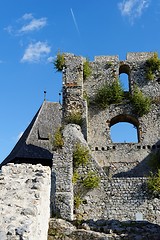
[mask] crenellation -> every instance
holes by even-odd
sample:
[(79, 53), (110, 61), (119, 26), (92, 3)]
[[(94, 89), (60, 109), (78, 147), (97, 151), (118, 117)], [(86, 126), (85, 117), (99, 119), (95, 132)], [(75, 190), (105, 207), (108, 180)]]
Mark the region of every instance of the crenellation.
[(127, 56), (126, 59), (131, 62), (136, 62), (145, 61), (150, 58), (154, 55), (154, 52), (130, 52), (126, 54), (128, 55)]
[(115, 55), (111, 56), (95, 56), (95, 59), (94, 57), (95, 62), (101, 62), (99, 63), (108, 62), (113, 62), (114, 63), (119, 61), (119, 57), (117, 55), (113, 56)]

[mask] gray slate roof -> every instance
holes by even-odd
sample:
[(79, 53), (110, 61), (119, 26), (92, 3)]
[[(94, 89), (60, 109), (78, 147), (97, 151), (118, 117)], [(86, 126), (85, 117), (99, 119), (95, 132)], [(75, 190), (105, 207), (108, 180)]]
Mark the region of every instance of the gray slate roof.
[(62, 113), (61, 109), (61, 105), (58, 103), (56, 103), (44, 101), (42, 105), (25, 131), (11, 152), (1, 164), (0, 167), (7, 164), (12, 162), (17, 163), (27, 162), (32, 163), (40, 163), (44, 165), (51, 165), (52, 163), (52, 146), (51, 141), (57, 128), (61, 126)]

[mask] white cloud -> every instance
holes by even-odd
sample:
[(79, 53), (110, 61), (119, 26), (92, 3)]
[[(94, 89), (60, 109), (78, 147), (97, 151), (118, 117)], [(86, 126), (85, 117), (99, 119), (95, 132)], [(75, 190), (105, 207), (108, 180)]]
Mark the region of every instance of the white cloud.
[(38, 41), (39, 42), (29, 44), (29, 45), (26, 49), (24, 54), (21, 60), (21, 62), (30, 62), (34, 63), (38, 62), (43, 59), (43, 58), (47, 56), (48, 53), (50, 53), (51, 49), (46, 42), (42, 42)]
[(26, 20), (31, 19), (33, 19), (33, 17), (32, 13), (25, 13), (22, 17), (22, 19)]
[(136, 18), (141, 16), (144, 10), (144, 9), (148, 8), (150, 1), (151, 0), (124, 0), (118, 4), (118, 6), (121, 12), (122, 16), (126, 16), (129, 17), (129, 21), (130, 20), (132, 24)]
[(30, 32), (36, 31), (41, 29), (47, 25), (47, 19), (46, 17), (38, 18), (34, 18), (32, 13), (25, 13), (21, 18), (17, 20), (15, 26), (10, 25), (3, 29), (5, 30), (10, 34), (17, 36)]
[[(30, 20), (31, 21), (27, 24), (23, 25), (19, 31), (19, 33), (25, 33), (33, 31), (38, 30), (46, 26), (47, 22), (47, 20), (48, 19), (44, 18), (37, 19), (34, 18)], [(27, 18), (27, 19), (31, 19), (30, 18)], [(25, 20), (26, 20), (26, 16), (27, 17), (26, 15)]]

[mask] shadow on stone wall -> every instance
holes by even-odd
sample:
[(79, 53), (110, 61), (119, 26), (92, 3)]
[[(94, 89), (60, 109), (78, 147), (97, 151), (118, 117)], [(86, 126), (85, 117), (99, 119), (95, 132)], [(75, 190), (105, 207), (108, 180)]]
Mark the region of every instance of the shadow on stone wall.
[(126, 221), (110, 220), (106, 220), (102, 219), (95, 221), (91, 219), (86, 221), (82, 224), (82, 227), (87, 229), (87, 228), (93, 231), (99, 232), (107, 234), (111, 234), (113, 235), (115, 234), (119, 236), (120, 237), (124, 237), (119, 239), (122, 239), (132, 240), (135, 239), (149, 239), (149, 237), (154, 240), (159, 240), (160, 238), (160, 226), (156, 224), (151, 223), (147, 221)]
[(48, 235), (48, 240), (58, 239), (61, 240), (67, 239), (68, 240), (92, 239), (93, 240), (113, 240), (117, 239), (130, 240), (146, 240), (150, 239), (155, 240), (160, 240), (160, 225), (150, 223), (146, 221), (128, 221), (108, 220), (102, 219), (95, 221), (92, 219), (79, 223), (75, 220), (74, 222), (70, 222), (60, 219), (53, 218), (50, 219)]
[[(113, 175), (113, 177), (148, 177), (152, 171), (154, 173), (158, 170), (158, 166), (160, 169), (160, 149), (158, 148), (154, 148), (156, 149), (152, 149), (151, 151), (146, 158), (145, 158), (140, 162), (135, 167), (130, 170), (126, 172), (121, 172)], [(160, 146), (160, 141), (159, 141), (153, 146)]]

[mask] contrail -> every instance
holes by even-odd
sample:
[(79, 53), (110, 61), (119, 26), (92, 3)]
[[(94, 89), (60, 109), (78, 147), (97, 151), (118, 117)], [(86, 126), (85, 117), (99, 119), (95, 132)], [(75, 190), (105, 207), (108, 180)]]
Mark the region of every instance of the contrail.
[(73, 11), (71, 7), (70, 9), (74, 23), (74, 24), (79, 35), (80, 35), (80, 32), (77, 24), (76, 19), (73, 12)]

